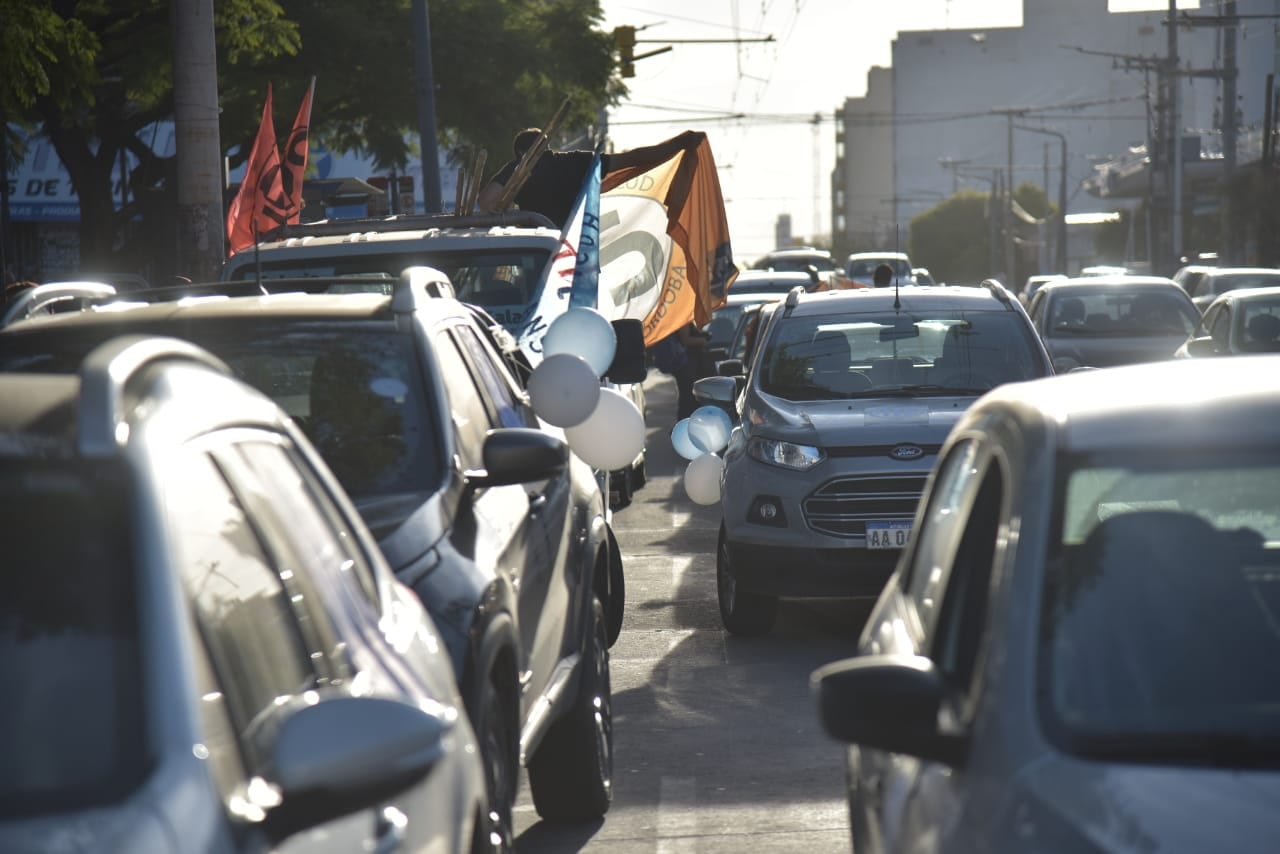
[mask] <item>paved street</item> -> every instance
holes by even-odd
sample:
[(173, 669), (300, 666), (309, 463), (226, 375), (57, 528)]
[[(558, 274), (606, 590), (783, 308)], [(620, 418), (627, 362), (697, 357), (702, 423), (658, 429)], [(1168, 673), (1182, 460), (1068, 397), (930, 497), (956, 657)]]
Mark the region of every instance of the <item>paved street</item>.
[(631, 505), (613, 516), (623, 551), (628, 586), (624, 632), (611, 652), (615, 732), (614, 803), (604, 822), (560, 827), (539, 822), (524, 779), (515, 816), (520, 854), (581, 851), (620, 854), (737, 854), (748, 849), (779, 854), (848, 851), (849, 845), (841, 749), (821, 732), (807, 684), (814, 667), (849, 654), (868, 606), (849, 603), (783, 603), (775, 631), (764, 639), (738, 640), (724, 633), (717, 614), (714, 558), (719, 508), (695, 506), (686, 496), (680, 479), (686, 463), (670, 447), (668, 433), (675, 420), (675, 387), (669, 377), (652, 371), (648, 383), (648, 482)]

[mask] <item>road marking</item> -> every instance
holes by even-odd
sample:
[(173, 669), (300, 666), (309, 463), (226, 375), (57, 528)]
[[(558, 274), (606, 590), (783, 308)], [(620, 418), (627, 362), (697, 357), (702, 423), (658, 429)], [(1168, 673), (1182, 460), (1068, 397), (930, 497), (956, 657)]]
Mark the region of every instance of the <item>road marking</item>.
[(689, 556), (676, 556), (671, 558), (672, 566), (672, 578), (673, 590), (679, 590), (683, 581), (683, 577), (685, 573), (692, 565), (693, 561), (693, 557)]
[(672, 525), (674, 529), (678, 529), (684, 527), (689, 521), (692, 515), (690, 511), (672, 511)]
[(696, 853), (697, 826), (695, 778), (672, 777), (662, 776), (660, 784), (656, 834), (658, 838), (656, 854), (692, 854)]

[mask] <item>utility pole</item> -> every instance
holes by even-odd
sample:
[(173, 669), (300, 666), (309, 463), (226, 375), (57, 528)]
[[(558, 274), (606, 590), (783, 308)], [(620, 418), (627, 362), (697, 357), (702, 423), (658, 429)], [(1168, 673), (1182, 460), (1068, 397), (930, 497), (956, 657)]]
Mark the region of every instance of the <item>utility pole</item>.
[(174, 92), (177, 187), (177, 269), (195, 281), (217, 280), (225, 254), (225, 224), (217, 78), (213, 0), (172, 0), (170, 9), (174, 49)]
[(1236, 85), (1238, 73), (1237, 62), (1237, 28), (1235, 21), (1237, 11), (1236, 0), (1225, 0), (1222, 5), (1223, 16), (1230, 21), (1223, 30), (1223, 69), (1221, 129), (1222, 133), (1223, 169), (1221, 205), (1222, 225), (1221, 251), (1225, 254), (1224, 264), (1233, 265), (1238, 262), (1238, 246), (1235, 219), (1235, 207), (1233, 198), (1234, 178), (1237, 162), (1237, 132)]
[[(1066, 273), (1068, 241), (1066, 224), (1067, 206), (1067, 178), (1068, 156), (1067, 139), (1064, 133), (1044, 128), (1022, 125), (1017, 125), (1018, 130), (1053, 136), (1059, 140), (1061, 150), (1058, 195), (1058, 210), (1055, 260), (1056, 272)], [(1045, 189), (1048, 196), (1048, 184), (1046, 179)]]
[(417, 113), (421, 150), (423, 182), (424, 214), (441, 213), (442, 201), (435, 109), (433, 68), (431, 54), (431, 34), (427, 0), (412, 0), (412, 15), (415, 50), (414, 67), (417, 98)]
[(1171, 135), (1170, 146), (1170, 252), (1171, 258), (1165, 260), (1171, 271), (1179, 264), (1183, 248), (1182, 223), (1182, 196), (1183, 182), (1182, 137), (1180, 106), (1180, 79), (1178, 75), (1179, 65), (1176, 22), (1177, 18), (1176, 0), (1169, 0), (1167, 25), (1168, 35), (1167, 77), (1168, 83), (1168, 131)]
[(1015, 287), (1015, 245), (1013, 227), (1012, 207), (1016, 185), (1013, 166), (1014, 156), (1014, 111), (1010, 110), (1006, 112), (1007, 124), (1007, 179), (1006, 183), (1007, 199), (1003, 207), (1002, 216), (1006, 224), (1005, 241), (1005, 254), (1006, 284), (1011, 287)]

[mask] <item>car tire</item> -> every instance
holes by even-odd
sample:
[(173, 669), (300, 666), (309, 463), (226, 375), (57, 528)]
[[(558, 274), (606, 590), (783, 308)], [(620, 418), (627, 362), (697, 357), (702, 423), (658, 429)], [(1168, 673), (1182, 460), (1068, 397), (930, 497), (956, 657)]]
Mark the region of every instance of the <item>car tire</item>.
[(646, 460), (642, 457), (640, 461), (634, 465), (631, 471), (631, 478), (633, 491), (644, 487), (647, 482), (647, 469)]
[(548, 821), (574, 821), (600, 818), (608, 811), (612, 798), (613, 739), (608, 645), (604, 609), (598, 597), (593, 597), (591, 630), (583, 657), (578, 691), (571, 709), (552, 725), (528, 764), (529, 783), (535, 808), (541, 818)]
[(608, 593), (606, 610), (606, 618), (608, 647), (612, 648), (620, 635), (624, 619), (626, 589), (623, 562), (620, 547), (610, 528), (608, 540)]
[(487, 834), (491, 845), (489, 849), (497, 854), (509, 854), (515, 850), (513, 814), (519, 783), (519, 752), (518, 695), (513, 684), (505, 684), (515, 680), (503, 676), (501, 668), (494, 668), (480, 684), (471, 716), (481, 754), (489, 810)]
[(722, 525), (717, 552), (717, 596), (722, 623), (729, 633), (741, 637), (758, 637), (768, 634), (775, 621), (777, 606), (777, 597), (744, 590), (732, 572), (729, 542)]

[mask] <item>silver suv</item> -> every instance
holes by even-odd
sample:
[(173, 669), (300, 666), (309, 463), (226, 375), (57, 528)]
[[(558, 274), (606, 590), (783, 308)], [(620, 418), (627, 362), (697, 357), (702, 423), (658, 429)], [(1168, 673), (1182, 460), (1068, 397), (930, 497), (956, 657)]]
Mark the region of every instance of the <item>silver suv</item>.
[(725, 452), (717, 565), (718, 596), (723, 625), (734, 634), (757, 635), (770, 631), (779, 597), (872, 597), (878, 595), (910, 534), (915, 509), (940, 446), (963, 411), (980, 395), (998, 385), (1050, 375), (1049, 358), (1019, 302), (996, 282), (977, 287), (936, 286), (850, 290), (809, 294), (797, 288), (781, 302), (764, 305), (756, 345), (744, 376), (705, 378), (694, 386), (700, 402), (723, 406), (737, 423)]
[(424, 850), (456, 852), (490, 850), (491, 825), (477, 740), (464, 709), (442, 638), (412, 592), (396, 581), (359, 516), (298, 426), (268, 399), (233, 377), (228, 366), (193, 345), (163, 337), (125, 337), (94, 347), (71, 374), (0, 374), (0, 529), (4, 539), (0, 589), (0, 666), (5, 697), (0, 709), (0, 851), (90, 850), (174, 852)]

